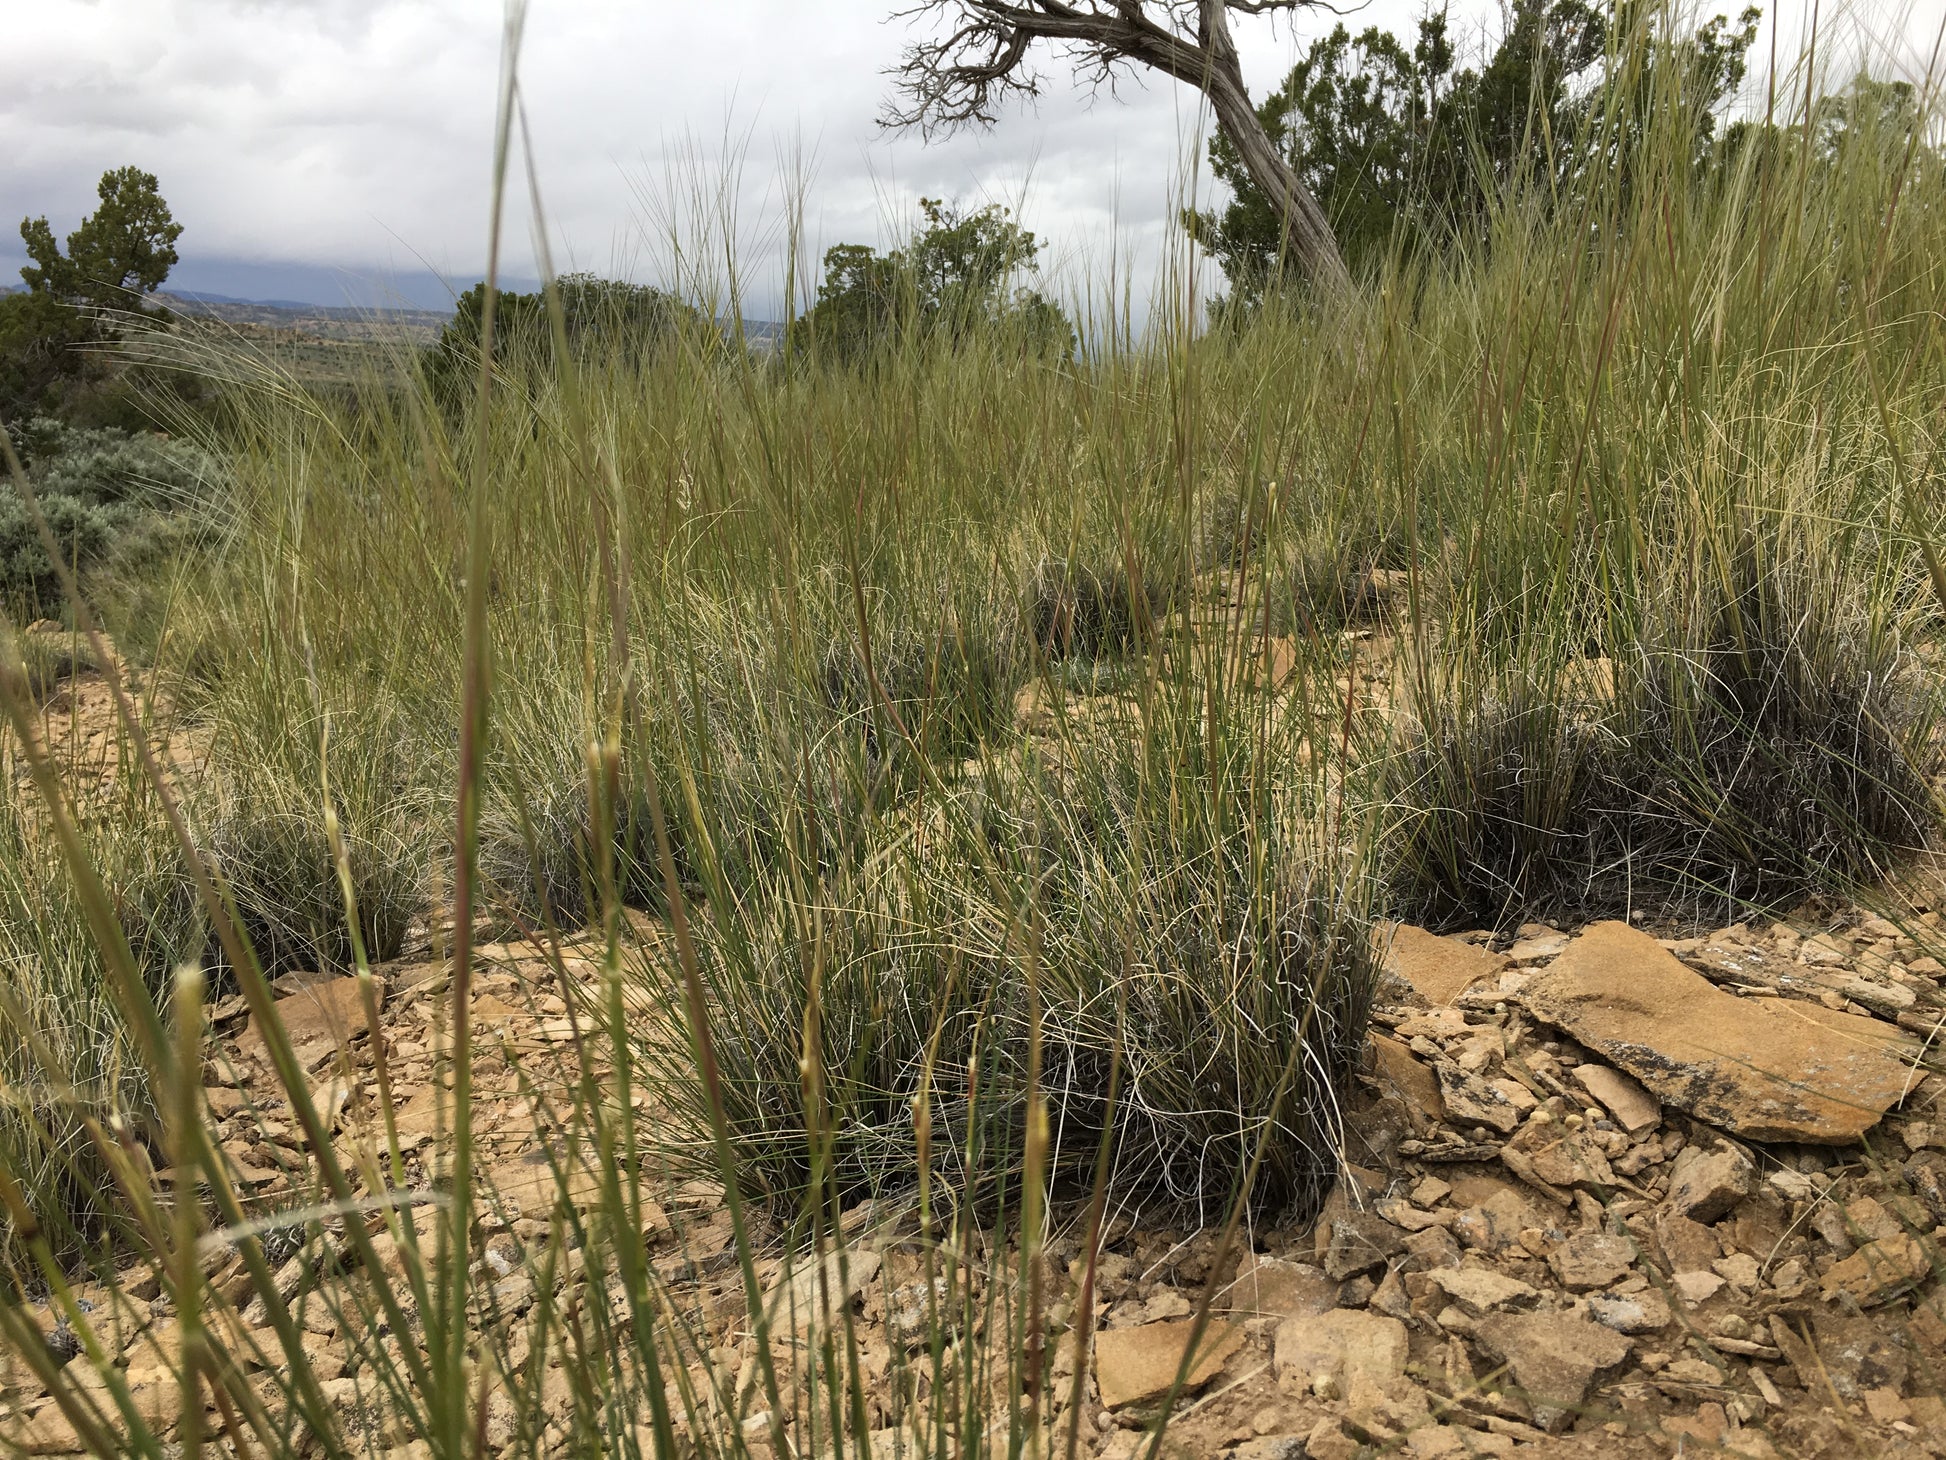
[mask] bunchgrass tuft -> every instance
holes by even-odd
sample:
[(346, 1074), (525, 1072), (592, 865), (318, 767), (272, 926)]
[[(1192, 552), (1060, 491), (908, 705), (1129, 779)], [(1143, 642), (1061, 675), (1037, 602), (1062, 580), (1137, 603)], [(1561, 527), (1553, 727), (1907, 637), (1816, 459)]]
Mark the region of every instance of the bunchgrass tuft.
[(1154, 621), (1168, 591), (1168, 579), (1146, 577), (1140, 565), (1111, 559), (1105, 554), (1096, 561), (1084, 562), (1068, 557), (1044, 557), (1034, 566), (1027, 586), (1027, 617), (1034, 645), (1045, 659), (1099, 658), (1132, 652), (1146, 639), (1153, 642)]
[(1504, 923), (1540, 910), (1574, 919), (1639, 914), (1665, 919), (1718, 919), (1748, 908), (1783, 908), (1816, 891), (1850, 889), (1884, 876), (1930, 844), (1938, 821), (1931, 785), (1941, 771), (1938, 692), (1901, 631), (1901, 617), (1817, 547), (1774, 528), (1738, 533), (1727, 548), (1645, 574), (1631, 602), (1610, 605), (1609, 655), (1586, 655), (1581, 635), (1547, 641), (1525, 635), (1519, 656), (1484, 670), (1465, 644), (1452, 651), (1469, 668), (1460, 674), (1423, 665), (1413, 680), (1412, 714), (1384, 778), (1397, 820), (1391, 846), (1393, 888), (1405, 908), (1439, 923)]
[[(1151, 706), (1166, 727), (1144, 738), (1131, 703), (1112, 698), (1086, 722), (883, 820), (847, 875), (825, 879), (787, 868), (715, 911), (699, 935), (741, 1179), (791, 1213), (826, 1181), (846, 1200), (911, 1198), (922, 1175), (979, 1205), (1013, 1198), (1037, 1088), (1050, 1124), (1049, 1178), (1059, 1190), (1084, 1189), (1105, 1142), (1112, 1190), (1167, 1215), (1221, 1213), (1255, 1159), (1254, 1208), (1302, 1216), (1320, 1201), (1334, 1174), (1343, 1133), (1338, 1103), (1360, 1048), (1372, 978), (1364, 895), (1303, 813), (1304, 788), (1268, 764), (1259, 766), (1277, 785), (1263, 805), (1247, 802), (1238, 765), (1204, 766), (1192, 694)], [(670, 1012), (645, 1057), (672, 1104), (685, 1105), (675, 972), (666, 950), (639, 973), (646, 1000)], [(1240, 706), (1236, 754), (1249, 758)]]

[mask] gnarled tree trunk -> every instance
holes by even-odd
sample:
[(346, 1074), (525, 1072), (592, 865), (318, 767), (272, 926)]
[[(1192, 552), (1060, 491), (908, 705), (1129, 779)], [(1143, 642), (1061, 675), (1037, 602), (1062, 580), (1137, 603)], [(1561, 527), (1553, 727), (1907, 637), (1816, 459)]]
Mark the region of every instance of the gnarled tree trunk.
[(1218, 125), (1235, 148), (1250, 177), (1282, 217), (1285, 253), (1315, 282), (1335, 287), (1349, 285), (1350, 277), (1329, 222), (1320, 205), (1276, 149), (1250, 101), (1219, 4), (1206, 0), (1205, 11), (1217, 11), (1216, 26), (1205, 25), (1205, 42), (1210, 54), (1209, 74), (1201, 88), (1210, 101)]

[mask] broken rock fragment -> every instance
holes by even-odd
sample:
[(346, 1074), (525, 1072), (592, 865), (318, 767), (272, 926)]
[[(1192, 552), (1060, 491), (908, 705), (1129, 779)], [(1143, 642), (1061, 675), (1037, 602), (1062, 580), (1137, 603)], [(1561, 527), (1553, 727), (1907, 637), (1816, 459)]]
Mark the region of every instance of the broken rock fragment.
[[(1095, 1338), (1096, 1379), (1102, 1406), (1111, 1410), (1164, 1396), (1178, 1377), (1195, 1325), (1192, 1320), (1101, 1331)], [(1211, 1379), (1244, 1342), (1244, 1331), (1234, 1324), (1209, 1322), (1184, 1381), (1185, 1389), (1195, 1388)]]
[(1732, 1147), (1724, 1146), (1708, 1152), (1691, 1145), (1679, 1153), (1672, 1171), (1665, 1204), (1669, 1211), (1699, 1223), (1711, 1223), (1726, 1215), (1756, 1188), (1756, 1174), (1748, 1158)]
[(1612, 1116), (1615, 1121), (1632, 1137), (1638, 1137), (1656, 1128), (1661, 1120), (1660, 1102), (1634, 1079), (1604, 1065), (1588, 1064), (1575, 1067), (1573, 1073), (1583, 1090)]
[(1532, 1014), (1561, 1028), (1640, 1081), (1663, 1102), (1749, 1140), (1842, 1144), (1855, 1140), (1908, 1091), (1911, 1074), (1899, 1057), (1906, 1043), (1899, 1032), (1874, 1019), (1837, 1012), (1806, 1002), (1738, 998), (1717, 988), (1685, 966), (1647, 934), (1615, 921), (1592, 924), (1523, 993)]
[(1632, 1268), (1636, 1255), (1634, 1243), (1629, 1238), (1601, 1232), (1574, 1234), (1554, 1247), (1547, 1260), (1557, 1279), (1569, 1290), (1579, 1292), (1606, 1287), (1622, 1278)]
[(1219, 1306), (1240, 1317), (1270, 1317), (1285, 1318), (1320, 1315), (1337, 1307), (1340, 1284), (1314, 1266), (1253, 1254), (1244, 1259), (1233, 1282), (1220, 1294)]
[(1921, 1243), (1906, 1233), (1901, 1233), (1868, 1243), (1830, 1269), (1823, 1278), (1822, 1290), (1828, 1300), (1844, 1293), (1862, 1307), (1871, 1307), (1885, 1302), (1923, 1281), (1931, 1272), (1931, 1263)]
[(1479, 1317), (1491, 1312), (1531, 1308), (1540, 1298), (1539, 1290), (1524, 1282), (1486, 1268), (1462, 1268), (1447, 1270), (1436, 1270), (1428, 1274), (1431, 1284), (1442, 1291), (1468, 1316)]
[(1491, 1315), (1478, 1323), (1473, 1334), (1482, 1348), (1508, 1366), (1511, 1376), (1532, 1407), (1535, 1424), (1551, 1431), (1564, 1427), (1583, 1403), (1596, 1376), (1625, 1362), (1633, 1342), (1619, 1332), (1571, 1311)]
[(1649, 1287), (1633, 1293), (1609, 1293), (1592, 1295), (1587, 1302), (1588, 1315), (1597, 1322), (1625, 1334), (1638, 1334), (1658, 1331), (1668, 1326), (1673, 1316), (1666, 1300), (1655, 1288)]
[(1383, 969), (1408, 983), (1434, 1006), (1446, 1005), (1471, 985), (1498, 974), (1507, 964), (1507, 958), (1458, 940), (1442, 937), (1410, 924), (1399, 924), (1394, 929), (1384, 955)]
[(1447, 1116), (1451, 1123), (1464, 1128), (1483, 1126), (1505, 1135), (1514, 1131), (1521, 1123), (1526, 1112), (1537, 1104), (1532, 1095), (1516, 1082), (1505, 1078), (1489, 1080), (1463, 1071), (1457, 1065), (1441, 1062), (1436, 1067), (1439, 1089)]
[(1288, 1392), (1308, 1390), (1327, 1375), (1341, 1386), (1355, 1373), (1382, 1385), (1401, 1376), (1410, 1350), (1406, 1327), (1396, 1319), (1353, 1309), (1342, 1309), (1313, 1318), (1292, 1318), (1280, 1325), (1276, 1334), (1274, 1357), (1280, 1385)]

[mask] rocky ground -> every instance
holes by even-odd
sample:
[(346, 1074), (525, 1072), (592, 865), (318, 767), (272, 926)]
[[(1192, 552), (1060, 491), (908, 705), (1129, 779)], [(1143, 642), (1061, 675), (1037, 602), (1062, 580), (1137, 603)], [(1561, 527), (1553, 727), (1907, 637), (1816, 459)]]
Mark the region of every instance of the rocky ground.
[[(1088, 1265), (1082, 1213), (1058, 1213), (1045, 1267), (1050, 1377), (1042, 1407), (1058, 1455), (1075, 1421), (1083, 1454), (1127, 1460), (1142, 1450), (1205, 1306), (1208, 1316), (1163, 1453), (1341, 1460), (1360, 1454), (1946, 1456), (1946, 1078), (1934, 1073), (1946, 1007), (1946, 968), (1929, 952), (1946, 898), (1911, 889), (1903, 927), (1854, 909), (1670, 940), (1619, 922), (1568, 930), (1529, 924), (1510, 939), (1385, 928), (1385, 977), (1352, 1110), (1342, 1180), (1314, 1224), (1247, 1231), (1219, 1265), (1219, 1233), (1111, 1219), (1092, 1274), (1096, 1333), (1081, 1355), (1073, 1327)], [(620, 1105), (601, 1039), (602, 943), (586, 933), (553, 950), (518, 941), (481, 948), (470, 1008), (476, 1059), (478, 1318), (488, 1454), (513, 1451), (522, 1413), (539, 1414), (541, 1448), (566, 1453), (577, 1386), (558, 1320), (591, 1282), (578, 1215), (599, 1205), (602, 1176), (573, 1115), (579, 1090)], [(356, 979), (286, 975), (277, 1008), (357, 1191), (401, 1201), (423, 1231), (447, 1176), (449, 970), (432, 955), (378, 969), (371, 1020)], [(897, 1397), (923, 1391), (924, 1299), (943, 1259), (904, 1212), (863, 1207), (850, 1214), (842, 1275), (763, 1235), (758, 1275), (788, 1334), (821, 1290), (847, 1305), (871, 1394), (875, 1457), (916, 1452)], [(712, 1423), (744, 1425), (757, 1455), (769, 1447), (750, 1323), (719, 1188), (658, 1178), (641, 1233)], [(310, 1361), (356, 1444), (404, 1460), (423, 1453), (374, 1380), (374, 1354), (406, 1339), (372, 1318), (373, 1275), (359, 1270), (338, 1218), (301, 1235), (272, 1218), (266, 1238)], [(264, 1214), (315, 1201), (317, 1164), (239, 998), (210, 1006), (206, 1101), (238, 1190)], [(45, 1302), (30, 1310), (70, 1383), (101, 1397), (114, 1376), (165, 1435), (177, 1425), (173, 1319), (155, 1274), (139, 1265), (77, 1290), (107, 1361), (97, 1366)], [(269, 1310), (232, 1243), (207, 1244), (219, 1334), (270, 1411), (281, 1403)], [(0, 1448), (47, 1456), (81, 1449), (75, 1425), (20, 1356), (0, 1353)], [(48, 739), (66, 760), (117, 764), (104, 689), (89, 675), (48, 705)], [(966, 1291), (1002, 1284), (1009, 1262), (974, 1236), (957, 1257)], [(373, 1210), (374, 1255), (396, 1283), (409, 1261)], [(662, 936), (640, 919), (631, 944)]]
[[(1312, 1226), (1250, 1233), (1216, 1272), (1217, 1236), (1111, 1221), (1094, 1279), (1099, 1326), (1083, 1376), (1082, 1453), (1132, 1457), (1176, 1373), (1205, 1294), (1211, 1311), (1167, 1453), (1248, 1457), (1511, 1454), (1946, 1456), (1946, 1293), (1938, 1274), (1946, 1231), (1946, 1082), (1917, 1063), (1946, 1008), (1942, 968), (1890, 923), (1856, 915), (1816, 930), (1738, 925), (1706, 937), (1664, 942), (1618, 922), (1569, 933), (1530, 925), (1509, 948), (1394, 929), (1343, 1181)], [(485, 948), (473, 999), (484, 1195), (477, 1207), (491, 1307), (480, 1325), (517, 1330), (542, 1281), (569, 1290), (578, 1270), (542, 1261), (572, 1205), (596, 1203), (599, 1173), (575, 1157), (559, 1120), (578, 1078), (577, 1011), (600, 977), (588, 939), (552, 961), (531, 944)], [(383, 969), (375, 1040), (354, 979), (285, 978), (279, 1009), (335, 1131), (338, 1156), (374, 1189), (387, 1181), (380, 1055), (410, 1192), (438, 1186), (444, 1110), (435, 1073), (450, 991), (446, 966), (432, 961)], [(716, 1190), (666, 1187), (645, 1232), (670, 1297), (693, 1319), (726, 1402), (754, 1410), (754, 1348)], [(305, 1195), (313, 1162), (268, 1069), (255, 1024), (235, 999), (213, 1007), (207, 1099), (240, 1188), (267, 1210)], [(924, 1265), (909, 1222), (860, 1210), (844, 1283), (868, 1374), (898, 1370)], [(375, 1401), (346, 1271), (312, 1246), (288, 1255), (278, 1285), (299, 1310), (314, 1368), (349, 1409)], [(81, 1292), (137, 1398), (168, 1423), (176, 1392), (163, 1367), (172, 1328), (152, 1273)], [(36, 1455), (79, 1448), (74, 1428), (17, 1359), (8, 1370), (0, 1439)], [(261, 1348), (266, 1392), (276, 1369), (265, 1304), (236, 1256), (219, 1245), (209, 1263), (233, 1352)], [(1087, 1266), (1076, 1221), (1049, 1244), (1049, 1324), (1060, 1334)], [(1049, 1409), (1062, 1438), (1077, 1356), (1072, 1330), (1054, 1343)], [(759, 1269), (772, 1294), (807, 1296), (807, 1268), (771, 1251)], [(559, 1424), (574, 1389), (554, 1352), (537, 1401)], [(419, 1453), (396, 1422), (372, 1419), (371, 1449)], [(514, 1401), (496, 1394), (491, 1439), (510, 1442)], [(74, 1346), (44, 1306), (36, 1315), (57, 1348)]]

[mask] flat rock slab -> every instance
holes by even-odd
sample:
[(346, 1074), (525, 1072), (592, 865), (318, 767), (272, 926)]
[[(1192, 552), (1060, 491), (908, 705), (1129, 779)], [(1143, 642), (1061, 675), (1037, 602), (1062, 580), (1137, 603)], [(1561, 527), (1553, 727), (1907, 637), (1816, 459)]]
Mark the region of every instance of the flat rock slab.
[(1631, 1136), (1640, 1136), (1660, 1124), (1661, 1114), (1660, 1103), (1636, 1081), (1619, 1072), (1600, 1065), (1589, 1064), (1576, 1067), (1573, 1073), (1584, 1090), (1613, 1116)]
[(1314, 1317), (1337, 1308), (1341, 1284), (1314, 1266), (1253, 1254), (1245, 1258), (1234, 1281), (1220, 1294), (1219, 1303), (1225, 1310), (1241, 1317)]
[[(1109, 1411), (1165, 1395), (1176, 1379), (1195, 1326), (1193, 1319), (1102, 1331), (1095, 1336), (1095, 1370), (1101, 1405)], [(1208, 1324), (1185, 1379), (1185, 1391), (1199, 1386), (1217, 1374), (1245, 1340), (1241, 1326), (1214, 1320)]]
[(1498, 974), (1508, 963), (1507, 958), (1484, 949), (1435, 934), (1410, 924), (1396, 924), (1383, 956), (1383, 969), (1406, 981), (1434, 1006), (1446, 1005), (1474, 983)]
[(1394, 1038), (1375, 1033), (1370, 1037), (1371, 1067), (1381, 1089), (1397, 1095), (1404, 1103), (1416, 1129), (1424, 1129), (1444, 1117), (1446, 1113), (1437, 1079), (1431, 1070), (1416, 1058), (1406, 1044)]
[(1433, 1270), (1426, 1275), (1431, 1284), (1439, 1288), (1469, 1316), (1480, 1317), (1490, 1312), (1531, 1308), (1540, 1298), (1539, 1291), (1527, 1283), (1495, 1271), (1479, 1268)]
[(1913, 1075), (1898, 1056), (1908, 1041), (1879, 1021), (1796, 1001), (1745, 999), (1723, 992), (1686, 967), (1648, 935), (1618, 921), (1593, 924), (1523, 994), (1533, 1015), (1561, 1028), (1633, 1076), (1663, 1102), (1747, 1139), (1832, 1144), (1852, 1143), (1907, 1092)]
[[(294, 1048), (328, 1040), (341, 1048), (367, 1032), (367, 1022), (357, 977), (342, 976), (311, 983), (275, 1001), (273, 1008)], [(254, 1014), (238, 1043), (240, 1048), (264, 1049), (266, 1044), (260, 1022)], [(386, 995), (385, 981), (374, 978), (374, 993), (378, 1006), (383, 1009)]]

